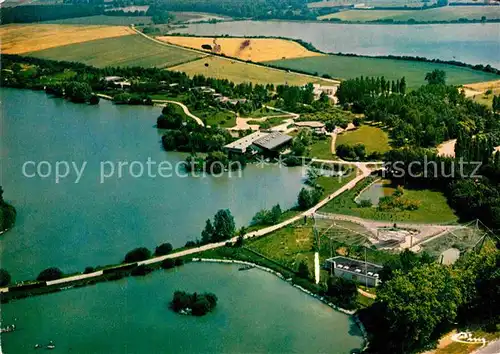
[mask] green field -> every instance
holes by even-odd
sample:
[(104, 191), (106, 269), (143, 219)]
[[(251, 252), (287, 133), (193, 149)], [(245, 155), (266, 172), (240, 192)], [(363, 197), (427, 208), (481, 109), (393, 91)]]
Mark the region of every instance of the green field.
[(483, 16), (487, 19), (500, 19), (500, 7), (496, 6), (451, 6), (421, 10), (348, 10), (319, 17), (320, 20), (335, 19), (340, 19), (343, 21), (353, 21), (366, 22), (380, 20), (386, 20), (391, 19), (395, 21), (408, 21), (412, 19), (418, 22), (445, 21), (456, 21), (462, 18), (470, 20), (480, 20)]
[(63, 19), (40, 22), (40, 23), (45, 24), (70, 24), (93, 25), (119, 25), (142, 24), (148, 24), (152, 23), (150, 16), (115, 16), (95, 15), (97, 16), (92, 16), (72, 18)]
[(236, 113), (225, 110), (218, 110), (211, 108), (198, 111), (193, 111), (192, 113), (197, 116), (203, 120), (206, 120), (206, 124), (212, 127), (218, 126), (222, 128), (230, 128), (236, 126)]
[(295, 85), (300, 86), (310, 82), (326, 84), (332, 84), (319, 78), (315, 78), (281, 70), (272, 69), (257, 65), (249, 64), (235, 60), (227, 59), (214, 56), (210, 56), (201, 60), (194, 61), (181, 65), (169, 68), (171, 70), (182, 71), (191, 76), (202, 74), (207, 77), (211, 77), (221, 79), (226, 79), (235, 83), (251, 82), (255, 84), (261, 84), (272, 83), (276, 85), (283, 84)]
[[(457, 222), (458, 218), (448, 204), (445, 196), (441, 192), (433, 190), (416, 188), (409, 186), (404, 186), (404, 196), (409, 199), (413, 200), (417, 200), (421, 202), (419, 209), (412, 211), (399, 211), (395, 210), (389, 211), (380, 211), (375, 207), (367, 207), (363, 208), (358, 206), (354, 199), (358, 194), (361, 191), (371, 183), (372, 179), (368, 179), (363, 182), (357, 184), (355, 188), (345, 192), (322, 208), (321, 211), (355, 216), (367, 219), (397, 222), (441, 223), (452, 223)], [(384, 185), (388, 190), (398, 186), (393, 185)]]
[(430, 72), (436, 69), (444, 70), (447, 75), (447, 83), (451, 85), (459, 85), (469, 83), (497, 80), (500, 76), (493, 74), (451, 65), (422, 62), (375, 58), (330, 55), (324, 56), (281, 60), (269, 62), (270, 64), (289, 69), (306, 71), (311, 73), (326, 74), (339, 79), (348, 79), (363, 76), (375, 77), (382, 76), (389, 80), (396, 80), (405, 76), (407, 84), (409, 88), (417, 88), (426, 83), (424, 79), (426, 73)]
[(367, 125), (362, 125), (354, 130), (348, 131), (338, 135), (336, 142), (336, 146), (343, 144), (348, 145), (354, 145), (360, 143), (365, 145), (366, 150), (367, 154), (374, 153), (372, 152), (384, 153), (390, 150), (389, 139), (387, 132), (386, 132), (380, 128)]
[(332, 154), (331, 147), (331, 137), (326, 138), (328, 139), (322, 140), (315, 140), (309, 147), (310, 149), (309, 156), (314, 158), (328, 160), (332, 160), (334, 159), (334, 155)]
[(180, 64), (203, 56), (194, 52), (175, 47), (160, 44), (143, 37), (143, 36), (136, 34), (126, 36), (102, 39), (52, 48), (44, 50), (29, 53), (30, 56), (47, 59), (81, 62), (90, 65), (98, 67), (113, 66), (124, 66), (165, 67)]

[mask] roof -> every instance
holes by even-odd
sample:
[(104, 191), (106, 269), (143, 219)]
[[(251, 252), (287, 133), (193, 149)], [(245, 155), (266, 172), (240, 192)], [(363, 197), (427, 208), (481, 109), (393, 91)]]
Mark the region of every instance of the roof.
[(229, 149), (242, 150), (240, 151), (245, 152), (248, 147), (257, 140), (269, 135), (269, 133), (257, 131), (240, 139), (239, 139), (224, 146), (224, 148)]
[(292, 140), (292, 137), (287, 135), (280, 132), (274, 132), (265, 136), (254, 141), (253, 144), (260, 147), (264, 148), (268, 150), (272, 150), (282, 145), (291, 140)]
[(325, 124), (321, 122), (317, 121), (301, 121), (299, 122), (295, 122), (295, 125), (301, 127), (320, 128), (325, 127)]
[(113, 81), (122, 80), (122, 77), (118, 76), (107, 76), (103, 78), (105, 79), (103, 80), (110, 82), (108, 81)]
[(326, 262), (333, 263), (335, 267), (343, 270), (361, 274), (365, 274), (365, 266), (366, 268), (366, 272), (367, 276), (371, 276), (375, 277), (375, 274), (377, 274), (384, 268), (380, 265), (372, 263), (363, 261), (341, 256), (331, 258), (327, 259)]

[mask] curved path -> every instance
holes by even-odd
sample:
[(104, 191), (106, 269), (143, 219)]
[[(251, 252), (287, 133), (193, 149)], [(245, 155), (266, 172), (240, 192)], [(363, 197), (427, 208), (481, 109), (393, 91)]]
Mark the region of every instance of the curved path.
[(200, 126), (204, 126), (202, 119), (201, 119), (190, 112), (188, 107), (182, 103), (177, 101), (167, 100), (152, 100), (153, 103), (160, 104), (169, 104), (167, 103), (175, 104), (181, 107), (186, 115), (194, 119)]
[[(358, 170), (362, 172), (352, 180), (322, 200), (317, 204), (308, 210), (301, 213), (278, 224), (267, 227), (256, 231), (250, 232), (244, 235), (244, 239), (263, 236), (275, 231), (311, 215), (325, 205), (331, 200), (341, 194), (345, 191), (351, 189), (359, 182), (370, 175), (372, 171), (367, 168)], [(229, 240), (221, 241), (223, 242), (212, 243), (193, 248), (172, 253), (164, 256), (156, 257), (143, 261), (138, 262), (138, 265), (145, 265), (157, 263), (169, 258), (175, 258), (225, 246), (226, 242), (236, 242), (239, 236), (235, 236)], [(46, 282), (48, 286), (57, 285), (69, 285), (73, 282), (82, 280), (86, 280), (99, 277), (103, 275), (103, 271), (101, 270), (91, 273), (77, 275)], [(6, 287), (0, 289), (0, 293), (8, 292), (8, 288)]]

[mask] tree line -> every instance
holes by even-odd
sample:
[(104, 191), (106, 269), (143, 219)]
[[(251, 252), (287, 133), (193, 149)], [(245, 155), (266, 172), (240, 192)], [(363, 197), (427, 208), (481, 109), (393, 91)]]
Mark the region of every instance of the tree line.
[(445, 333), (459, 325), (482, 324), (488, 330), (497, 330), (496, 324), (500, 321), (500, 306), (498, 294), (500, 293), (500, 254), (494, 245), (490, 244), (479, 252), (471, 252), (462, 257), (453, 266), (445, 266), (434, 262), (425, 254), (418, 256), (410, 251), (405, 251), (400, 254), (399, 259), (385, 265), (380, 275), (383, 281), (377, 290), (377, 297), (373, 305), (358, 312), (359, 316), (370, 334), (368, 353), (415, 353), (427, 349)]

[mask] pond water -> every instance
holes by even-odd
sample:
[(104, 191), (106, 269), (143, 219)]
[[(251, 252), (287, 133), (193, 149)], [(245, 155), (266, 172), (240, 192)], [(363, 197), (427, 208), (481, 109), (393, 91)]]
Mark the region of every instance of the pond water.
[(455, 60), (472, 64), (488, 64), (500, 69), (500, 43), (499, 39), (500, 23), (474, 24), (448, 24), (414, 25), (344, 24), (308, 22), (270, 21), (235, 21), (210, 24), (193, 24), (185, 28), (174, 29), (173, 32), (201, 35), (264, 36), (277, 36), (304, 40), (311, 43), (321, 51), (332, 52), (353, 53), (363, 55), (399, 55), (418, 56), (448, 60)]
[[(50, 340), (54, 342), (57, 352), (88, 353), (313, 353), (345, 354), (362, 347), (363, 341), (358, 327), (349, 316), (334, 310), (269, 273), (258, 270), (238, 271), (238, 266), (203, 263), (193, 263), (168, 271), (157, 271), (143, 278), (129, 278), (16, 301), (2, 306), (2, 323), (16, 325), (16, 331), (2, 335), (3, 353), (25, 353), (38, 352), (34, 348), (35, 343), (45, 346)], [(218, 304), (213, 312), (201, 317), (179, 315), (167, 308), (173, 292), (180, 289), (190, 292), (214, 292), (218, 298)]]
[[(161, 145), (161, 135), (155, 127), (156, 119), (160, 112), (159, 107), (117, 106), (103, 100), (98, 106), (77, 105), (60, 99), (53, 99), (43, 93), (26, 90), (1, 89), (2, 110), (1, 179), (5, 199), (17, 208), (17, 220), (13, 229), (0, 236), (0, 253), (2, 264), (13, 276), (13, 281), (30, 279), (47, 267), (56, 266), (68, 273), (82, 270), (87, 266), (105, 265), (120, 262), (129, 250), (142, 245), (151, 249), (164, 242), (170, 242), (176, 247), (183, 246), (186, 241), (198, 238), (207, 218), (212, 218), (218, 209), (230, 208), (238, 226), (247, 225), (258, 210), (279, 203), (283, 209), (293, 206), (303, 182), (303, 168), (291, 168), (248, 166), (239, 178), (237, 173), (220, 177), (194, 177), (182, 175), (163, 178), (153, 169), (154, 177), (145, 172), (142, 177), (134, 178), (125, 167), (121, 179), (118, 175), (117, 163), (139, 161), (145, 169), (148, 158), (157, 163), (167, 161), (173, 165), (183, 160), (186, 155), (164, 152)], [(68, 176), (56, 183), (53, 174), (47, 178), (27, 177), (23, 174), (23, 164), (28, 161), (48, 163), (40, 166), (43, 175), (47, 174), (49, 164), (54, 172), (56, 161), (74, 162), (79, 169), (87, 162), (79, 182), (72, 166)], [(108, 161), (116, 168), (115, 175), (100, 182), (101, 162)], [(28, 165), (26, 172), (30, 176), (37, 172), (34, 165)], [(137, 176), (139, 170), (135, 168), (131, 171)]]
[(372, 184), (367, 188), (359, 194), (360, 195), (356, 198), (356, 202), (358, 203), (363, 200), (370, 200), (374, 206), (378, 205), (380, 199), (385, 196), (391, 194), (388, 191), (387, 185), (391, 181), (384, 181), (380, 180)]

